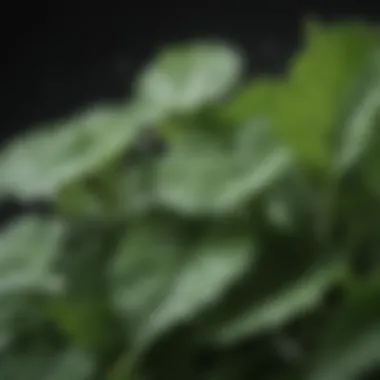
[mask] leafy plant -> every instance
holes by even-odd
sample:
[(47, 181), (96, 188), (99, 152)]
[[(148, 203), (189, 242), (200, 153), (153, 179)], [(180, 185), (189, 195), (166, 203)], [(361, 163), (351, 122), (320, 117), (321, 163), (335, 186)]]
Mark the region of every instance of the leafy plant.
[(380, 152), (380, 43), (377, 29), (355, 21), (330, 25), (307, 23), (304, 45), (282, 78), (258, 78), (242, 84), (243, 56), (223, 43), (195, 43), (166, 50), (150, 63), (137, 78), (135, 96), (126, 105), (110, 108), (99, 107), (52, 126), (39, 126), (36, 131), (9, 143), (0, 154), (0, 193), (3, 203), (15, 198), (24, 205), (38, 200), (49, 204), (50, 214), (23, 215), (2, 227), (0, 238), (0, 379), (76, 380), (189, 379), (220, 380), (259, 378), (263, 379), (348, 380), (363, 379), (380, 366), (380, 260), (378, 230), (380, 223)]

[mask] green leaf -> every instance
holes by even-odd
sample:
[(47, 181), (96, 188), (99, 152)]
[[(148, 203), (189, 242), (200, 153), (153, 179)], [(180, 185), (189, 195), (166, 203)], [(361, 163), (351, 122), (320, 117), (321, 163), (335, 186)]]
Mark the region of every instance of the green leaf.
[(72, 183), (91, 173), (95, 172), (111, 160), (119, 156), (135, 140), (142, 118), (141, 112), (133, 109), (122, 110), (97, 108), (96, 110), (87, 112), (66, 122), (60, 123), (52, 127), (45, 127), (28, 135), (22, 137), (10, 144), (0, 155), (0, 194), (11, 195), (24, 199), (40, 198), (53, 196), (64, 186)]
[(368, 156), (367, 152), (371, 150), (379, 121), (380, 103), (380, 55), (378, 50), (371, 62), (368, 72), (365, 76), (363, 87), (359, 92), (358, 97), (354, 105), (350, 107), (345, 125), (343, 126), (337, 149), (336, 168), (339, 174), (343, 174), (353, 166), (364, 159)]
[(168, 293), (157, 310), (150, 318), (143, 332), (143, 338), (149, 340), (154, 336), (179, 323), (191, 319), (201, 311), (211, 307), (220, 300), (228, 289), (255, 263), (258, 253), (250, 237), (241, 233), (235, 234), (216, 230), (218, 233), (207, 234), (188, 254), (186, 261), (179, 267), (176, 277)]
[[(54, 206), (56, 217), (28, 216), (1, 228), (0, 246), (0, 379), (31, 380), (118, 380), (263, 379), (356, 380), (380, 363), (380, 327), (378, 230), (380, 186), (379, 175), (379, 46), (375, 29), (360, 23), (346, 22), (328, 26), (309, 24), (307, 46), (299, 53), (287, 78), (260, 77), (235, 90), (242, 62), (234, 50), (223, 44), (192, 44), (167, 50), (146, 68), (137, 82), (137, 97), (127, 106), (94, 110), (13, 141), (0, 152), (0, 193), (24, 205), (43, 197)], [(144, 149), (139, 130), (146, 125), (154, 128), (165, 146), (159, 155)], [(357, 257), (364, 259), (367, 271), (358, 275)], [(329, 230), (328, 238), (320, 239), (318, 227)], [(343, 293), (333, 300), (337, 289)]]
[[(378, 173), (380, 158), (379, 152), (380, 142), (380, 133), (377, 131), (380, 124), (380, 54), (377, 52), (371, 74), (369, 79), (370, 83), (367, 85), (366, 92), (362, 98), (361, 108), (358, 113), (359, 121), (362, 121), (362, 129), (364, 129), (361, 139), (357, 138), (359, 142), (357, 148), (358, 152), (357, 155), (359, 160), (359, 171), (367, 189), (377, 197), (380, 197), (380, 183)], [(360, 130), (358, 125), (358, 134)]]
[(322, 168), (330, 167), (332, 160), (332, 133), (340, 119), (343, 106), (372, 53), (376, 39), (375, 30), (364, 24), (352, 22), (346, 22), (326, 27), (314, 24), (309, 26), (305, 48), (295, 57), (292, 68), (278, 98), (275, 112), (276, 124), (279, 133), (302, 160), (313, 167)]
[(64, 298), (60, 298), (51, 303), (48, 312), (62, 333), (72, 342), (83, 348), (96, 352), (103, 352), (116, 342), (115, 333), (116, 326), (112, 325), (114, 321), (111, 317), (110, 311), (102, 298), (94, 299), (90, 297), (75, 297), (72, 296)]
[(0, 376), (2, 379), (23, 380), (64, 380), (68, 379), (75, 380), (91, 380), (94, 374), (95, 364), (94, 360), (86, 353), (76, 348), (72, 348), (59, 353), (36, 347), (25, 352), (21, 353), (11, 353), (0, 358)]
[(54, 352), (44, 349), (36, 349), (34, 350), (27, 350), (26, 352), (16, 353), (11, 352), (1, 356), (0, 363), (0, 377), (5, 379), (24, 380), (38, 380), (42, 379), (47, 370), (46, 368), (54, 361)]
[(97, 353), (104, 353), (118, 341), (120, 335), (118, 330), (119, 326), (112, 312), (109, 300), (108, 285), (106, 275), (110, 257), (114, 248), (113, 239), (118, 232), (117, 228), (113, 227), (116, 231), (109, 232), (102, 224), (96, 222), (95, 226), (90, 227), (88, 223), (81, 227), (77, 225), (75, 229), (70, 231), (70, 234), (66, 240), (65, 249), (66, 254), (61, 257), (59, 264), (60, 273), (64, 275), (66, 282), (65, 292), (61, 295), (50, 301), (45, 310), (58, 329), (74, 344)]
[(72, 348), (64, 352), (57, 357), (55, 365), (51, 368), (46, 376), (46, 380), (64, 380), (68, 379), (75, 380), (90, 380), (93, 378), (95, 367), (95, 361), (90, 355), (85, 352), (81, 350), (76, 348)]
[(318, 201), (318, 192), (305, 177), (305, 172), (296, 167), (290, 171), (283, 179), (279, 181), (273, 189), (269, 189), (265, 194), (262, 201), (263, 208), (267, 220), (272, 228), (287, 231), (294, 231), (298, 233), (302, 230), (304, 234), (307, 229), (314, 229), (313, 225), (309, 223), (310, 216), (314, 214), (316, 206), (315, 206)]
[(138, 221), (129, 228), (119, 245), (109, 273), (109, 280), (112, 288), (113, 302), (117, 310), (133, 325), (139, 322), (148, 315), (153, 312), (157, 304), (167, 292), (178, 268), (178, 264), (183, 258), (184, 251), (181, 232), (172, 221), (149, 219)]
[(158, 224), (152, 220), (143, 220), (132, 228), (121, 243), (110, 273), (110, 282), (112, 286), (114, 304), (130, 327), (132, 335), (144, 346), (158, 335), (186, 320), (191, 319), (204, 308), (209, 307), (224, 294), (225, 290), (244, 273), (246, 269), (257, 257), (250, 237), (240, 233), (234, 234), (228, 230), (221, 236), (213, 233), (195, 241), (193, 247), (188, 246), (186, 236), (178, 230), (178, 225), (164, 223)]
[(343, 172), (352, 166), (360, 158), (365, 150), (370, 144), (370, 140), (374, 130), (375, 129), (380, 107), (380, 85), (367, 95), (360, 107), (354, 115), (347, 126), (347, 128), (339, 155), (337, 165), (339, 171)]
[(123, 172), (123, 174), (119, 180), (118, 187), (116, 193), (116, 199), (118, 207), (118, 211), (131, 218), (146, 214), (152, 209), (155, 204), (156, 199), (155, 188), (155, 184), (156, 168), (155, 163), (144, 163), (146, 164), (139, 165), (129, 168)]
[(139, 356), (129, 351), (127, 351), (122, 354), (114, 364), (108, 374), (106, 380), (126, 380), (124, 379), (133, 380), (137, 380), (141, 378), (136, 373), (136, 368), (138, 364)]
[(240, 78), (242, 63), (240, 58), (236, 51), (225, 44), (215, 43), (195, 43), (187, 45), (174, 47), (159, 54), (153, 62), (148, 65), (139, 78), (137, 84), (137, 95), (148, 108), (157, 109), (166, 112), (186, 112), (193, 111), (202, 106), (220, 99), (230, 91)]
[(356, 288), (336, 315), (334, 315), (331, 323), (327, 328), (320, 347), (314, 360), (314, 364), (308, 379), (313, 380), (355, 380), (367, 370), (380, 363), (380, 308), (379, 297), (380, 285), (378, 272), (376, 277), (369, 279), (364, 283)]
[(243, 123), (255, 117), (270, 117), (273, 112), (276, 99), (281, 83), (278, 79), (261, 77), (256, 79), (243, 87), (229, 104), (227, 104), (225, 109), (222, 110), (223, 116), (230, 120), (232, 120), (236, 123)]
[(55, 201), (55, 207), (59, 212), (60, 214), (73, 219), (90, 218), (96, 219), (103, 218), (107, 210), (105, 208), (102, 200), (97, 193), (93, 192), (85, 186), (85, 184), (76, 182), (64, 187), (61, 191), (58, 192)]
[[(230, 344), (243, 339), (248, 336), (252, 336), (266, 332), (275, 330), (283, 326), (299, 315), (303, 315), (317, 308), (322, 302), (324, 295), (337, 280), (342, 272), (342, 268), (341, 264), (331, 263), (332, 264), (309, 268), (306, 272), (288, 283), (283, 283), (278, 287), (274, 289), (264, 296), (258, 296), (258, 299), (252, 298), (251, 305), (246, 305), (245, 310), (241, 310), (235, 317), (211, 327), (210, 332), (217, 342), (225, 344)], [(256, 286), (264, 286), (258, 281)]]
[(0, 317), (0, 351), (2, 345), (7, 346), (15, 335), (21, 331), (32, 330), (40, 326), (46, 318), (44, 311), (45, 304), (41, 297), (48, 296), (55, 296), (63, 290), (63, 279), (55, 269), (57, 256), (61, 249), (61, 241), (64, 231), (63, 226), (55, 220), (41, 220), (36, 217), (26, 217), (17, 221), (12, 222), (1, 231), (0, 240), (0, 300), (1, 304)]
[(268, 125), (260, 120), (255, 120), (244, 125), (237, 130), (231, 149), (215, 146), (214, 141), (208, 144), (206, 139), (202, 144), (186, 144), (175, 146), (163, 159), (159, 164), (157, 170), (158, 186), (157, 191), (159, 202), (168, 207), (186, 214), (223, 213), (234, 211), (259, 195), (272, 185), (287, 172), (292, 162), (292, 158), (289, 152), (272, 137)]
[(3, 229), (0, 236), (0, 298), (5, 297), (17, 296), (24, 293), (31, 294), (35, 293), (40, 294), (56, 294), (62, 290), (62, 279), (55, 270), (57, 256), (61, 251), (61, 244), (64, 232), (64, 226), (56, 220), (42, 220), (37, 217), (29, 216), (13, 222)]
[[(375, 195), (376, 199), (380, 197), (380, 180), (378, 175), (379, 169), (380, 157), (379, 153), (380, 139), (380, 135), (377, 130), (372, 138), (371, 143), (367, 150), (363, 161), (361, 166), (361, 170), (362, 178), (367, 190), (370, 190), (371, 194)], [(377, 121), (376, 128), (378, 128), (380, 121)]]

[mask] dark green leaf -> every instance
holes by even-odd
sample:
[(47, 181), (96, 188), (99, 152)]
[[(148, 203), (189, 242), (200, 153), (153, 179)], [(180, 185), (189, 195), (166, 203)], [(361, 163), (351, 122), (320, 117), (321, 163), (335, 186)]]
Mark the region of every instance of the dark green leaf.
[(0, 358), (0, 376), (2, 379), (23, 380), (64, 380), (68, 379), (75, 380), (90, 380), (94, 374), (94, 360), (89, 355), (82, 351), (74, 348), (58, 353), (44, 349), (37, 348), (33, 350), (20, 353), (6, 355)]
[(167, 292), (177, 271), (179, 263), (183, 260), (184, 249), (181, 240), (181, 233), (177, 226), (173, 223), (162, 220), (154, 222), (154, 220), (144, 220), (129, 228), (119, 245), (110, 273), (110, 281), (112, 285), (114, 305), (127, 319), (136, 323), (154, 311), (157, 304)]
[[(251, 336), (274, 330), (283, 326), (295, 318), (318, 308), (321, 304), (324, 296), (333, 284), (337, 282), (342, 273), (342, 264), (332, 263), (327, 265), (323, 265), (311, 268), (289, 283), (282, 283), (280, 287), (272, 291), (265, 297), (260, 300), (252, 299), (252, 305), (247, 307), (245, 311), (243, 311), (227, 322), (216, 326), (212, 329), (216, 340), (222, 343), (231, 343), (243, 339), (248, 336)], [(256, 286), (264, 285), (257, 282)]]
[(363, 372), (380, 363), (380, 307), (379, 298), (380, 284), (378, 275), (374, 278), (369, 280), (365, 283), (353, 289), (353, 293), (346, 301), (342, 308), (334, 317), (331, 323), (326, 330), (319, 352), (314, 361), (314, 366), (308, 379), (313, 380), (356, 380)]

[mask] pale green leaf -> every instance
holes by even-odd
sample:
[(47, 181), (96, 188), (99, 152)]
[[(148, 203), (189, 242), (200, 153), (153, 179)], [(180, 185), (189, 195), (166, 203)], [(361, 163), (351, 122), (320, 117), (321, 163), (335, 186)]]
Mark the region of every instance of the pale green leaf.
[(149, 339), (180, 323), (191, 319), (201, 311), (211, 307), (220, 300), (224, 294), (256, 261), (258, 253), (250, 237), (239, 234), (230, 234), (226, 231), (222, 234), (206, 236), (188, 253), (188, 257), (178, 269), (176, 276), (167, 294), (154, 313), (150, 316), (142, 333), (142, 340)]
[(58, 123), (54, 126), (45, 127), (28, 135), (21, 137), (8, 145), (0, 155), (0, 193), (26, 199), (54, 196), (62, 187), (76, 181), (87, 174), (95, 172), (110, 160), (118, 156), (135, 140), (142, 118), (141, 113), (134, 109), (120, 110), (99, 108), (93, 111), (89, 111), (66, 122)]
[(238, 130), (232, 149), (219, 148), (213, 144), (188, 145), (176, 147), (160, 162), (157, 171), (158, 182), (157, 195), (159, 200), (162, 204), (185, 213), (219, 213), (230, 212), (237, 209), (250, 200), (258, 196), (286, 173), (292, 162), (292, 158), (288, 150), (276, 142), (271, 135), (268, 125), (259, 120), (247, 123)]
[(63, 225), (55, 220), (41, 220), (37, 217), (29, 216), (13, 222), (3, 229), (0, 236), (0, 297), (16, 296), (25, 292), (31, 292), (54, 293), (61, 290), (62, 280), (55, 271), (54, 267), (56, 262), (57, 256), (61, 250), (61, 246), (64, 230)]
[(240, 58), (236, 51), (226, 45), (218, 43), (197, 43), (174, 47), (159, 54), (146, 68), (142, 73), (137, 84), (137, 94), (150, 109), (158, 109), (166, 112), (191, 111), (199, 107), (223, 97), (237, 82), (240, 78), (242, 63)]

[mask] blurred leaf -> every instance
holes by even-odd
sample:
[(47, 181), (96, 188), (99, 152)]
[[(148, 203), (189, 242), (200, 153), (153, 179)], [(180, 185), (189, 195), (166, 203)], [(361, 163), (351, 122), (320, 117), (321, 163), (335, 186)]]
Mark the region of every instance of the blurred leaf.
[(207, 235), (194, 247), (193, 252), (189, 252), (187, 259), (178, 269), (176, 277), (158, 310), (150, 317), (143, 334), (148, 337), (164, 331), (180, 322), (190, 319), (200, 311), (215, 304), (224, 294), (252, 265), (256, 261), (257, 253), (250, 237), (241, 233), (236, 235), (225, 232), (223, 235), (220, 230), (218, 234)]
[(354, 106), (351, 106), (348, 112), (348, 116), (340, 137), (340, 143), (337, 149), (337, 158), (336, 165), (338, 172), (344, 173), (359, 161), (365, 159), (368, 151), (372, 145), (372, 141), (376, 134), (377, 126), (379, 122), (380, 102), (380, 56), (379, 51), (376, 51), (365, 76), (362, 87), (365, 87), (359, 91), (359, 99), (355, 102)]
[(134, 140), (141, 122), (141, 115), (132, 109), (125, 110), (97, 109), (97, 110), (85, 113), (71, 120), (49, 128), (43, 128), (10, 144), (0, 155), (0, 192), (24, 199), (51, 197), (64, 186), (100, 169), (106, 163), (121, 154)]
[(115, 343), (115, 336), (113, 336), (114, 330), (111, 324), (112, 320), (109, 311), (101, 298), (97, 300), (86, 299), (85, 297), (75, 299), (74, 297), (58, 298), (50, 305), (49, 314), (53, 317), (55, 322), (60, 329), (66, 336), (72, 342), (83, 348), (96, 352), (105, 350)]
[(337, 280), (340, 276), (342, 272), (342, 268), (341, 264), (332, 263), (328, 265), (311, 268), (292, 282), (288, 284), (284, 284), (271, 294), (257, 302), (253, 302), (251, 307), (248, 306), (246, 311), (220, 326), (214, 326), (213, 330), (217, 341), (224, 343), (232, 343), (250, 336), (276, 329), (283, 326), (296, 317), (302, 315), (315, 309), (321, 304), (326, 293)]
[(138, 356), (134, 355), (129, 351), (127, 351), (121, 355), (121, 356), (112, 367), (109, 372), (106, 380), (126, 380), (124, 379), (133, 380), (139, 380), (140, 378), (136, 373), (136, 364), (138, 361)]
[[(107, 229), (101, 224), (96, 223), (93, 227), (85, 224), (85, 228), (77, 226), (75, 230), (70, 233), (65, 245), (66, 255), (62, 257), (59, 263), (60, 273), (64, 274), (67, 283), (64, 293), (50, 302), (47, 312), (61, 332), (73, 343), (92, 352), (104, 352), (117, 342), (119, 336), (118, 325), (109, 305), (108, 283), (106, 277), (107, 268), (110, 257), (113, 257), (113, 253), (109, 251), (113, 244), (113, 237), (108, 235)], [(117, 235), (118, 230), (113, 226), (112, 233)]]
[(275, 101), (278, 94), (278, 90), (281, 84), (279, 80), (271, 78), (260, 77), (244, 86), (237, 95), (222, 111), (223, 115), (230, 120), (232, 120), (236, 123), (243, 123), (255, 117), (270, 117), (273, 113)]
[[(136, 98), (122, 108), (99, 108), (39, 130), (10, 143), (0, 153), (0, 196), (13, 197), (17, 205), (6, 205), (3, 212), (40, 212), (33, 201), (46, 200), (53, 206), (54, 218), (25, 217), (4, 227), (0, 235), (0, 380), (35, 380), (165, 380), (176, 379), (227, 380), (266, 379), (355, 380), (380, 363), (380, 328), (378, 227), (380, 187), (379, 160), (380, 55), (376, 29), (359, 22), (344, 22), (329, 26), (309, 22), (307, 44), (296, 57), (287, 79), (264, 76), (237, 87), (243, 63), (236, 51), (224, 44), (203, 43), (178, 46), (161, 53), (142, 73), (137, 83)], [(329, 230), (328, 238), (320, 239), (318, 227)], [(367, 267), (357, 275), (363, 261)]]
[(137, 94), (148, 108), (157, 109), (167, 112), (189, 112), (225, 96), (239, 80), (242, 67), (241, 59), (235, 50), (223, 44), (217, 43), (200, 43), (174, 47), (163, 52), (151, 63), (143, 71), (137, 83)]
[(36, 349), (20, 353), (6, 355), (0, 358), (0, 378), (4, 379), (21, 380), (64, 380), (68, 379), (75, 380), (90, 380), (94, 374), (94, 361), (89, 355), (75, 348), (57, 354), (53, 350), (49, 351), (45, 349), (35, 348)]
[(318, 199), (318, 192), (307, 179), (303, 170), (296, 166), (285, 176), (279, 181), (273, 189), (269, 189), (264, 195), (262, 202), (267, 221), (273, 228), (281, 230), (303, 232), (304, 234), (307, 229), (313, 229), (313, 225), (309, 223), (310, 218), (314, 215), (315, 210)]
[(331, 165), (332, 157), (332, 137), (333, 129), (340, 120), (342, 109), (352, 89), (369, 59), (375, 43), (375, 33), (373, 29), (364, 24), (352, 22), (342, 23), (326, 27), (315, 24), (309, 25), (306, 46), (294, 59), (293, 66), (278, 98), (275, 114), (276, 124), (280, 133), (298, 156), (307, 163), (315, 167), (325, 168)]
[(158, 166), (158, 197), (162, 204), (184, 213), (193, 214), (221, 213), (234, 211), (260, 194), (286, 173), (292, 161), (289, 152), (272, 138), (269, 127), (259, 120), (245, 124), (237, 131), (232, 150), (227, 148), (216, 147), (214, 143), (180, 145), (173, 148)]
[(1, 231), (0, 240), (0, 300), (1, 304), (0, 313), (0, 353), (1, 346), (6, 347), (19, 332), (38, 328), (46, 318), (44, 311), (45, 304), (41, 296), (55, 296), (62, 291), (63, 279), (55, 270), (58, 253), (61, 253), (61, 241), (64, 231), (63, 226), (56, 220), (44, 220), (30, 216), (12, 222)]
[(31, 350), (26, 350), (20, 353), (10, 353), (2, 356), (0, 360), (0, 377), (4, 379), (25, 380), (38, 380), (43, 379), (45, 374), (48, 370), (49, 366), (54, 363), (55, 353), (50, 350), (38, 348)]
[[(361, 166), (362, 178), (365, 186), (367, 190), (369, 190), (371, 194), (375, 195), (376, 199), (380, 197), (380, 180), (378, 175), (378, 171), (380, 160), (379, 150), (380, 144), (380, 135), (377, 130), (372, 138), (370, 146), (367, 150), (363, 161)], [(376, 124), (376, 128), (378, 128), (379, 120)]]
[(83, 351), (75, 348), (65, 351), (56, 359), (56, 363), (48, 373), (46, 376), (46, 380), (64, 380), (68, 379), (75, 380), (88, 380), (93, 378), (95, 366), (95, 363), (92, 357)]
[(360, 158), (360, 165), (359, 169), (367, 189), (377, 197), (380, 197), (380, 182), (378, 174), (378, 170), (380, 161), (379, 149), (380, 145), (380, 133), (377, 131), (380, 124), (380, 54), (378, 51), (375, 59), (370, 78), (369, 77), (370, 82), (367, 87), (367, 93), (363, 97), (361, 111), (359, 115), (366, 124), (362, 127), (368, 131), (362, 138), (363, 141), (361, 145)]
[(13, 222), (3, 229), (0, 236), (0, 298), (4, 297), (17, 296), (24, 293), (30, 293), (55, 294), (61, 290), (62, 282), (55, 270), (55, 266), (58, 254), (61, 250), (61, 244), (64, 231), (63, 226), (57, 220), (42, 220), (37, 217), (29, 216)]
[(363, 103), (359, 106), (356, 113), (352, 115), (352, 117), (347, 126), (347, 130), (344, 137), (337, 164), (340, 171), (344, 171), (349, 168), (362, 156), (366, 149), (370, 144), (370, 140), (377, 125), (377, 121), (380, 108), (380, 85), (372, 91), (363, 99)]
[(353, 293), (347, 300), (339, 312), (334, 316), (332, 321), (325, 332), (319, 352), (315, 358), (313, 369), (308, 379), (313, 380), (354, 380), (365, 371), (376, 365), (380, 365), (380, 306), (379, 297), (380, 285), (378, 273), (377, 276), (354, 288)]
[(155, 164), (149, 162), (129, 168), (123, 172), (120, 178), (116, 194), (116, 199), (118, 207), (118, 212), (131, 218), (148, 213), (155, 205), (156, 199), (155, 188), (156, 166)]
[(181, 232), (175, 224), (161, 219), (156, 221), (148, 218), (148, 220), (142, 220), (131, 226), (122, 239), (120, 243), (110, 269), (109, 277), (112, 288), (113, 301), (118, 311), (122, 313), (128, 321), (135, 324), (155, 310), (157, 304), (167, 292), (177, 271), (179, 262), (183, 259), (183, 244), (181, 240)]
[(95, 218), (104, 217), (105, 210), (104, 205), (98, 194), (91, 192), (83, 183), (73, 183), (59, 191), (55, 201), (55, 205), (59, 212), (67, 217), (69, 216), (76, 219), (79, 218)]

